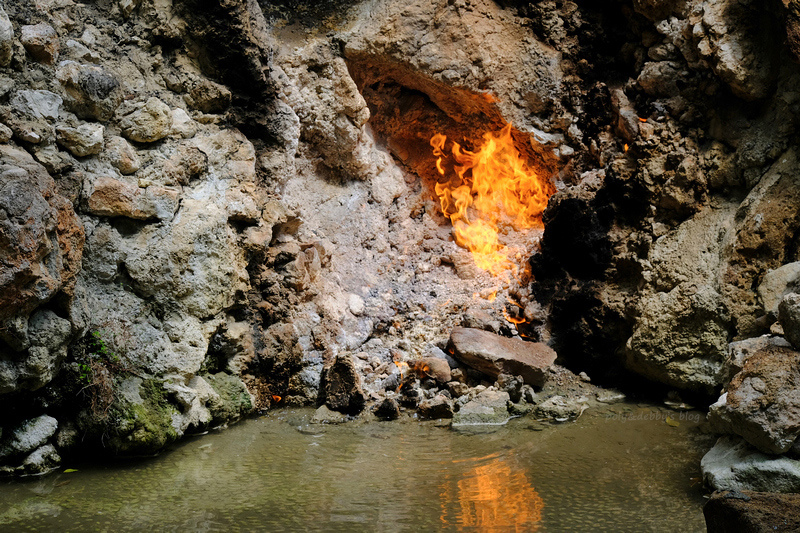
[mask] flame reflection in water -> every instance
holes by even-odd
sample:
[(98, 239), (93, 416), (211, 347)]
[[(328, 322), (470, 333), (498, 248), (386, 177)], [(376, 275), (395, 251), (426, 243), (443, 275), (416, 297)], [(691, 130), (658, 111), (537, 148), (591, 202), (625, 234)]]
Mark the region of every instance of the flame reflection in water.
[(459, 479), (449, 478), (443, 483), (441, 493), (441, 520), (444, 525), (459, 531), (538, 531), (544, 505), (543, 500), (532, 486), (524, 472), (515, 468), (505, 458), (495, 457), (485, 464), (478, 465), (464, 472)]

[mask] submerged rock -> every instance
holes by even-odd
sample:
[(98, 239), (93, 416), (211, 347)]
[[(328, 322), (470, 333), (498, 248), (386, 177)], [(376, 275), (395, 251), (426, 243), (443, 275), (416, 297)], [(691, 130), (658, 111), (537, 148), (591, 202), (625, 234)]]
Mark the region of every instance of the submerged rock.
[(494, 425), (504, 425), (510, 418), (510, 414), (508, 410), (509, 394), (505, 392), (487, 389), (461, 407), (458, 412), (453, 415), (453, 426)]
[(713, 494), (704, 506), (703, 511), (708, 533), (759, 533), (771, 531), (783, 532), (800, 531), (800, 494), (781, 494), (747, 491), (724, 491)]
[(456, 327), (451, 333), (448, 348), (455, 358), (495, 379), (502, 373), (521, 376), (527, 384), (540, 387), (544, 385), (548, 369), (555, 361), (557, 353), (543, 343), (526, 342), (522, 340), (503, 337), (490, 332), (475, 329)]

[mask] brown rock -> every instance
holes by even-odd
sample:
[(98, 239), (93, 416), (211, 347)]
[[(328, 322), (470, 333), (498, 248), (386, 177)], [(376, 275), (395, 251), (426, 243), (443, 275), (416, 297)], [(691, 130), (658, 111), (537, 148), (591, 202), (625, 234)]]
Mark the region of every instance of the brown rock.
[(745, 533), (790, 532), (800, 531), (800, 494), (785, 494), (745, 491), (726, 491), (714, 493), (703, 508), (708, 533)]
[(455, 358), (495, 379), (502, 373), (522, 376), (526, 383), (540, 387), (545, 383), (547, 369), (554, 363), (557, 356), (555, 352), (545, 344), (528, 342), (518, 339), (505, 338), (489, 332), (467, 328), (453, 328), (447, 348)]
[(59, 45), (58, 41), (58, 37), (53, 27), (44, 23), (33, 25), (22, 26), (20, 40), (26, 50), (36, 61), (49, 64), (54, 64), (58, 56)]
[(34, 161), (28, 153), (10, 146), (0, 144), (0, 320), (16, 314), (27, 314), (40, 304), (49, 300), (59, 291), (70, 294), (74, 285), (75, 277), (80, 269), (84, 240), (83, 227), (68, 200), (56, 193), (55, 183), (42, 166)]
[(452, 406), (445, 396), (440, 394), (433, 398), (422, 401), (418, 407), (418, 411), (421, 417), (425, 419), (438, 419), (453, 418), (453, 411)]
[(744, 363), (743, 368), (731, 381), (726, 392), (709, 410), (708, 421), (720, 431), (737, 434), (762, 451), (775, 454), (787, 452), (800, 434), (800, 394), (797, 387), (800, 382), (800, 353), (789, 348), (769, 345), (750, 356)]
[(377, 418), (384, 420), (396, 420), (400, 415), (400, 408), (398, 402), (392, 398), (385, 398), (375, 409), (374, 413)]
[(330, 366), (323, 371), (321, 391), (324, 395), (325, 404), (329, 409), (351, 415), (356, 415), (364, 409), (365, 399), (361, 386), (361, 380), (350, 355), (338, 355)]
[(157, 219), (164, 220), (171, 219), (177, 209), (178, 201), (178, 192), (174, 190), (155, 186), (142, 188), (108, 177), (101, 177), (94, 182), (92, 191), (87, 197), (87, 209), (90, 213), (101, 216), (121, 216), (140, 220)]
[(418, 363), (419, 370), (423, 377), (429, 377), (442, 384), (448, 383), (451, 379), (451, 371), (448, 362), (444, 359), (433, 357), (423, 357)]

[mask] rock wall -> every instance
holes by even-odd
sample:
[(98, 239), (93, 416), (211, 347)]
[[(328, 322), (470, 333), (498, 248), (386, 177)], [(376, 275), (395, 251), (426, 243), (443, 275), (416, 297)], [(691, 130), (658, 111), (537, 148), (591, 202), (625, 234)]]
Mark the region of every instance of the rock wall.
[[(798, 111), (797, 10), (794, 2), (619, 1), (603, 3), (442, 0), (289, 2), (261, 5), (254, 0), (126, 0), (86, 3), (54, 0), (26, 4), (6, 2), (0, 13), (0, 394), (10, 408), (0, 415), (0, 459), (8, 472), (31, 473), (51, 467), (62, 453), (98, 446), (112, 453), (151, 453), (188, 432), (205, 430), (276, 402), (298, 405), (318, 402), (320, 384), (338, 362), (366, 380), (357, 392), (376, 402), (393, 379), (396, 359), (442, 354), (453, 326), (463, 325), (550, 343), (563, 363), (607, 381), (630, 379), (711, 396), (728, 387), (728, 407), (715, 408), (723, 431), (733, 431), (768, 453), (787, 451), (796, 434), (771, 430), (747, 389), (756, 378), (791, 389), (794, 375), (781, 360), (764, 368), (748, 365), (728, 343), (770, 333), (793, 337), (790, 317), (777, 323), (781, 298), (797, 288), (798, 172), (796, 137)], [(471, 143), (510, 121), (516, 145), (557, 190), (545, 214), (541, 250), (530, 258), (532, 278), (500, 286), (473, 266), (466, 252), (456, 246), (423, 178), (434, 172), (429, 136), (442, 131)], [(513, 308), (519, 316), (506, 322), (504, 313)]]

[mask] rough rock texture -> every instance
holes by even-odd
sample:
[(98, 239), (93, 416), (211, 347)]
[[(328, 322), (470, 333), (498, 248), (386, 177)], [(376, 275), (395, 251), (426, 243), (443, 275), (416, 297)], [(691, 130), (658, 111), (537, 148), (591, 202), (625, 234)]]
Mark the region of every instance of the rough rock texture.
[(794, 494), (784, 494), (762, 493), (750, 491), (724, 491), (713, 494), (703, 508), (708, 533), (732, 533), (736, 532), (749, 533), (786, 532), (797, 531), (800, 527), (800, 495)]
[(31, 156), (22, 150), (6, 145), (0, 147), (0, 209), (3, 215), (0, 225), (0, 263), (3, 267), (0, 279), (0, 320), (16, 315), (26, 315), (39, 305), (52, 299), (58, 292), (71, 293), (81, 262), (84, 240), (83, 228), (69, 201), (57, 193), (54, 182), (44, 167), (35, 162)]
[(510, 417), (507, 406), (509, 401), (509, 393), (487, 389), (465, 404), (461, 406), (458, 412), (453, 415), (453, 426), (501, 425), (506, 423)]
[(495, 379), (502, 373), (522, 376), (526, 383), (539, 387), (544, 384), (548, 368), (555, 362), (556, 353), (544, 344), (527, 342), (517, 339), (508, 339), (489, 332), (467, 328), (454, 328), (451, 334), (448, 348), (455, 358)]
[(120, 124), (123, 135), (132, 141), (141, 142), (153, 142), (161, 139), (168, 135), (172, 121), (172, 117), (169, 107), (158, 98), (150, 97), (144, 102), (140, 102), (130, 105), (123, 105), (116, 111), (121, 115)]
[(770, 492), (795, 493), (800, 489), (800, 461), (784, 456), (767, 455), (756, 450), (739, 437), (722, 436), (701, 461), (701, 468), (705, 484), (717, 490), (748, 490)]
[(778, 319), (783, 329), (784, 334), (786, 338), (796, 349), (800, 349), (800, 294), (795, 293), (791, 293), (786, 295), (782, 298), (778, 307)]
[(360, 413), (364, 409), (365, 400), (360, 381), (360, 377), (355, 368), (351, 355), (339, 355), (324, 372), (321, 392), (324, 396), (325, 405), (333, 410), (352, 415)]
[(788, 348), (768, 345), (746, 359), (742, 369), (728, 384), (726, 393), (709, 409), (709, 421), (720, 430), (740, 435), (751, 444), (764, 452), (776, 454), (789, 451), (800, 432), (800, 353)]

